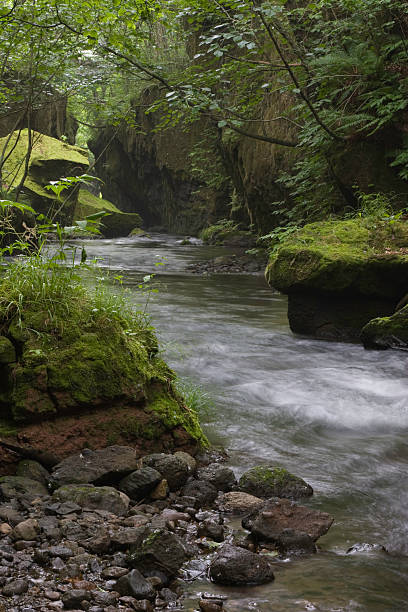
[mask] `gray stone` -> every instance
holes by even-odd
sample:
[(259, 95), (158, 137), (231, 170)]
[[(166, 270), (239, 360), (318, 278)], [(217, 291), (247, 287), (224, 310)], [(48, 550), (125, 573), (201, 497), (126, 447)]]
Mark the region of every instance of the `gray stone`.
[(119, 482), (118, 488), (126, 493), (131, 499), (140, 500), (149, 495), (162, 480), (162, 477), (159, 471), (150, 467), (143, 467), (134, 471)]
[(274, 577), (271, 564), (267, 558), (249, 551), (243, 548), (236, 547), (225, 543), (217, 553), (210, 565), (210, 576), (213, 581), (220, 584), (231, 585), (248, 585), (263, 584), (272, 581)]
[(313, 493), (313, 488), (302, 479), (292, 474), (285, 469), (274, 466), (256, 466), (244, 473), (239, 480), (239, 489), (254, 496), (266, 499), (273, 497), (296, 499), (303, 497), (310, 497)]
[(49, 476), (49, 472), (37, 461), (31, 460), (26, 459), (19, 462), (16, 472), (17, 476), (30, 479), (38, 482), (47, 487), (48, 483)]
[(36, 539), (40, 531), (39, 522), (35, 519), (27, 519), (16, 526), (13, 530), (11, 536), (16, 540), (26, 540), (31, 541)]
[(111, 545), (114, 550), (123, 550), (127, 549), (132, 546), (139, 546), (145, 537), (149, 532), (147, 528), (143, 527), (133, 528), (124, 528), (116, 532), (111, 534)]
[(13, 580), (4, 586), (2, 592), (4, 596), (9, 597), (13, 595), (20, 595), (26, 593), (28, 590), (28, 581), (24, 579), (17, 579)]
[(248, 512), (252, 512), (264, 504), (264, 500), (244, 492), (228, 492), (221, 497), (219, 506), (221, 511), (236, 514), (243, 514)]
[(65, 485), (56, 490), (53, 494), (53, 501), (60, 502), (73, 502), (83, 508), (87, 508), (95, 510), (104, 510), (117, 515), (121, 515), (126, 514), (130, 501), (128, 497), (124, 494), (111, 487), (104, 486), (102, 487), (95, 487), (91, 485), (74, 485)]
[(258, 540), (273, 542), (279, 545), (280, 541), (284, 547), (282, 538), (288, 529), (301, 534), (306, 534), (313, 542), (326, 533), (330, 527), (333, 521), (333, 517), (326, 513), (303, 506), (299, 505), (292, 501), (285, 499), (280, 499), (276, 498), (267, 501), (261, 508), (242, 521), (243, 527), (250, 530), (252, 535)]
[(197, 467), (197, 463), (194, 457), (190, 455), (190, 454), (183, 451), (176, 451), (173, 455), (182, 461), (187, 465), (189, 472), (190, 476), (191, 475), (195, 474)]
[(143, 466), (148, 466), (158, 471), (163, 478), (167, 480), (169, 487), (171, 491), (177, 490), (185, 484), (189, 475), (190, 470), (186, 462), (175, 455), (160, 453), (148, 455), (143, 458)]
[(153, 587), (137, 569), (134, 569), (118, 580), (115, 586), (116, 591), (120, 593), (120, 595), (129, 595), (139, 600), (148, 599), (153, 599), (155, 596), (155, 591)]
[(24, 498), (31, 500), (41, 496), (45, 497), (49, 495), (47, 488), (39, 482), (28, 478), (17, 476), (4, 476), (0, 478), (0, 494), (3, 499), (10, 500)]
[(82, 601), (90, 601), (91, 597), (90, 592), (84, 589), (74, 589), (67, 591), (63, 594), (61, 598), (66, 609), (75, 609), (80, 607)]
[(228, 467), (215, 463), (213, 463), (205, 467), (201, 468), (197, 471), (197, 478), (200, 480), (206, 481), (210, 483), (219, 491), (227, 492), (231, 490), (237, 483), (234, 472)]
[(182, 490), (183, 496), (193, 497), (197, 500), (196, 505), (200, 506), (210, 506), (214, 502), (217, 497), (218, 493), (217, 489), (210, 483), (206, 481), (197, 480), (193, 480), (184, 486)]
[(51, 481), (54, 487), (58, 487), (67, 484), (73, 484), (92, 483), (97, 485), (114, 484), (126, 475), (130, 473), (138, 468), (138, 461), (137, 454), (134, 448), (125, 446), (111, 446), (100, 450), (92, 451), (87, 449), (82, 452), (62, 460), (54, 469), (51, 476)]

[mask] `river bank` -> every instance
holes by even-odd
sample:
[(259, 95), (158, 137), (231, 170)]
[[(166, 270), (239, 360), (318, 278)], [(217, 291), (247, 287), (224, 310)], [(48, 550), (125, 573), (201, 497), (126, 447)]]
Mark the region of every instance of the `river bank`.
[[(229, 465), (238, 477), (252, 465), (274, 463), (300, 475), (313, 486), (316, 494), (307, 504), (335, 515), (335, 524), (319, 544), (324, 553), (307, 560), (282, 565), (278, 584), (246, 589), (228, 589), (229, 598), (236, 601), (234, 609), (247, 610), (253, 606), (262, 612), (269, 612), (272, 605), (283, 611), (303, 610), (312, 605), (321, 610), (354, 609), (384, 612), (405, 608), (408, 598), (405, 577), (407, 570), (405, 533), (407, 524), (406, 469), (408, 454), (406, 439), (407, 391), (405, 355), (364, 350), (361, 346), (302, 338), (291, 334), (287, 321), (287, 299), (267, 287), (261, 275), (191, 275), (186, 269), (189, 264), (227, 254), (223, 247), (179, 246), (179, 236), (153, 235), (151, 239), (86, 242), (88, 255), (102, 257), (101, 264), (122, 272), (132, 300), (136, 303), (144, 302), (137, 288), (142, 274), (156, 272), (159, 291), (148, 307), (158, 331), (167, 362), (184, 378), (191, 380), (212, 396), (216, 407), (200, 416), (211, 442), (229, 449)], [(391, 556), (361, 554), (349, 556), (346, 551), (356, 543), (363, 542), (384, 544)], [(205, 581), (191, 586), (193, 594), (200, 590), (226, 591)], [(165, 261), (165, 266), (154, 266), (157, 261)]]
[[(404, 609), (408, 604), (408, 596), (405, 578), (408, 570), (405, 534), (407, 521), (406, 470), (408, 455), (406, 436), (407, 391), (405, 355), (366, 351), (360, 346), (312, 340), (294, 336), (289, 331), (286, 314), (286, 298), (270, 290), (259, 275), (193, 275), (186, 270), (189, 264), (226, 254), (221, 247), (179, 246), (177, 237), (153, 235), (152, 238), (85, 241), (88, 257), (99, 257), (103, 275), (104, 265), (122, 276), (132, 301), (144, 305), (146, 300), (137, 287), (144, 274), (155, 272), (159, 290), (147, 306), (159, 331), (167, 361), (182, 378), (191, 380), (212, 396), (214, 407), (201, 414), (201, 420), (212, 442), (229, 449), (228, 465), (238, 477), (251, 466), (261, 464), (279, 465), (304, 478), (315, 489), (315, 496), (304, 503), (309, 507), (327, 512), (335, 517), (334, 526), (319, 541), (320, 553), (306, 558), (276, 563), (274, 582), (257, 587), (225, 587), (213, 584), (203, 576), (190, 583), (184, 605), (194, 608), (202, 591), (227, 596), (229, 610), (269, 612), (272, 608), (285, 612), (308, 610), (364, 610), (375, 612)], [(347, 554), (351, 546), (363, 542), (383, 545), (389, 552), (362, 550)]]

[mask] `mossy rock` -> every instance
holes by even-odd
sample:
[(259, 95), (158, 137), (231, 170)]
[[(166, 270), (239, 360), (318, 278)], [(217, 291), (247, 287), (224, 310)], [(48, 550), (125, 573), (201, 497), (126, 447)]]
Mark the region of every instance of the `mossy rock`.
[(302, 497), (310, 497), (313, 493), (313, 488), (302, 479), (292, 474), (283, 468), (271, 466), (256, 466), (244, 473), (239, 480), (239, 490), (259, 498), (280, 497), (294, 499), (298, 499)]
[(100, 230), (103, 236), (110, 238), (128, 236), (131, 232), (140, 228), (142, 220), (139, 214), (135, 213), (127, 213), (120, 210), (110, 201), (98, 197), (84, 189), (80, 189), (78, 196), (78, 202), (75, 209), (74, 220), (81, 220), (90, 215), (103, 211), (110, 213), (101, 220)]
[(365, 348), (382, 349), (392, 348), (408, 350), (408, 304), (391, 316), (387, 317), (378, 317), (373, 319), (362, 328), (361, 335), (361, 339)]
[[(188, 408), (173, 387), (174, 374), (158, 354), (157, 339), (143, 316), (131, 310), (126, 315), (118, 311), (120, 304), (109, 310), (109, 302), (99, 301), (71, 276), (68, 270), (60, 270), (57, 275), (63, 287), (61, 296), (52, 286), (45, 302), (41, 303), (36, 292), (22, 296), (21, 324), (15, 317), (10, 322), (7, 304), (15, 299), (13, 283), (6, 276), (0, 284), (0, 328), (6, 340), (12, 344), (16, 354), (16, 362), (0, 365), (0, 416), (12, 439), (24, 432), (26, 440), (33, 439), (31, 445), (42, 450), (50, 439), (55, 439), (57, 457), (63, 457), (83, 447), (87, 429), (94, 448), (99, 448), (115, 442), (126, 442), (148, 450), (174, 450), (178, 448), (193, 451), (207, 442), (199, 424), (197, 414)], [(77, 424), (64, 424), (64, 419), (73, 417)], [(61, 439), (61, 432), (64, 428), (69, 433)], [(44, 283), (50, 277), (45, 271)], [(36, 432), (32, 427), (42, 425)]]
[(391, 223), (387, 221), (359, 218), (342, 221), (329, 221), (310, 224), (290, 235), (271, 256), (266, 271), (266, 279), (271, 286), (288, 295), (288, 318), (292, 332), (330, 340), (359, 342), (361, 328), (374, 317), (391, 315), (397, 303), (406, 292), (408, 284), (408, 223), (401, 221)]
[[(24, 200), (28, 201), (36, 211), (48, 215), (53, 211), (58, 212), (58, 220), (62, 223), (69, 225), (72, 221), (77, 198), (77, 188), (71, 188), (64, 191), (62, 199), (63, 203), (57, 200), (54, 193), (44, 188), (51, 181), (56, 181), (64, 177), (81, 175), (86, 172), (89, 165), (86, 151), (46, 135), (32, 131), (32, 151), (29, 163), (28, 174), (24, 182), (22, 194)], [(6, 155), (11, 152), (3, 167), (3, 179), (7, 184), (7, 177), (12, 177), (8, 186), (12, 189), (19, 184), (23, 175), (28, 144), (28, 130), (24, 129), (13, 133), (6, 148)], [(4, 148), (7, 138), (0, 138), (0, 149)]]
[(402, 221), (394, 223), (368, 221), (361, 218), (343, 221), (331, 221), (309, 224), (290, 236), (272, 255), (266, 270), (266, 279), (271, 286), (284, 293), (292, 293), (304, 291), (314, 291), (337, 294), (349, 293), (397, 300), (405, 293), (408, 281), (408, 223)]

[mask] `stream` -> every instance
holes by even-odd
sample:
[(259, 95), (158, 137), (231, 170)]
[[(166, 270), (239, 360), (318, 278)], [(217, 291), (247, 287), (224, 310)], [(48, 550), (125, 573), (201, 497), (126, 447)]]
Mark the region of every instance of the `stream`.
[[(201, 415), (203, 427), (211, 441), (226, 448), (229, 454), (228, 464), (238, 475), (256, 464), (271, 464), (284, 467), (313, 485), (315, 495), (304, 504), (333, 514), (335, 522), (328, 534), (319, 540), (319, 553), (307, 558), (276, 562), (275, 582), (261, 587), (231, 588), (216, 586), (203, 579), (191, 582), (185, 610), (193, 610), (198, 591), (228, 595), (228, 611), (291, 612), (305, 610), (390, 612), (408, 610), (408, 386), (406, 353), (365, 351), (361, 346), (312, 340), (294, 336), (289, 330), (286, 314), (286, 298), (268, 288), (261, 275), (195, 275), (188, 272), (186, 265), (226, 253), (224, 248), (199, 245), (180, 246), (180, 237), (154, 234), (148, 237), (84, 241), (89, 258), (98, 257), (100, 265), (121, 274), (134, 302), (143, 304), (146, 298), (138, 287), (144, 274), (154, 273), (160, 291), (146, 304), (165, 351), (165, 358), (181, 377), (194, 382), (213, 398), (214, 407)], [(346, 553), (356, 543), (382, 544), (388, 551)]]

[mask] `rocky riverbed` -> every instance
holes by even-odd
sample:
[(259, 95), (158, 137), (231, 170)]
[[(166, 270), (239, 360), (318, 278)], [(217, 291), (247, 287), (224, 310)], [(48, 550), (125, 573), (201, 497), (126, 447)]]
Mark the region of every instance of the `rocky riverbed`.
[[(316, 540), (328, 531), (333, 521), (329, 514), (303, 506), (296, 500), (313, 494), (312, 487), (284, 469), (271, 466), (256, 466), (243, 474), (238, 483), (232, 470), (222, 463), (222, 455), (208, 451), (194, 457), (182, 451), (171, 454), (157, 453), (140, 457), (133, 447), (112, 446), (95, 451), (86, 449), (61, 461), (49, 473), (38, 461), (21, 460), (15, 476), (0, 477), (0, 610), (10, 612), (43, 612), (60, 609), (83, 610), (91, 612), (181, 610), (200, 610), (204, 612), (228, 611), (228, 599), (204, 593), (194, 604), (182, 604), (186, 583), (207, 574), (209, 580), (222, 585), (255, 585), (273, 581), (275, 564), (287, 559), (317, 553)], [(242, 517), (242, 528), (231, 528), (237, 517)]]

